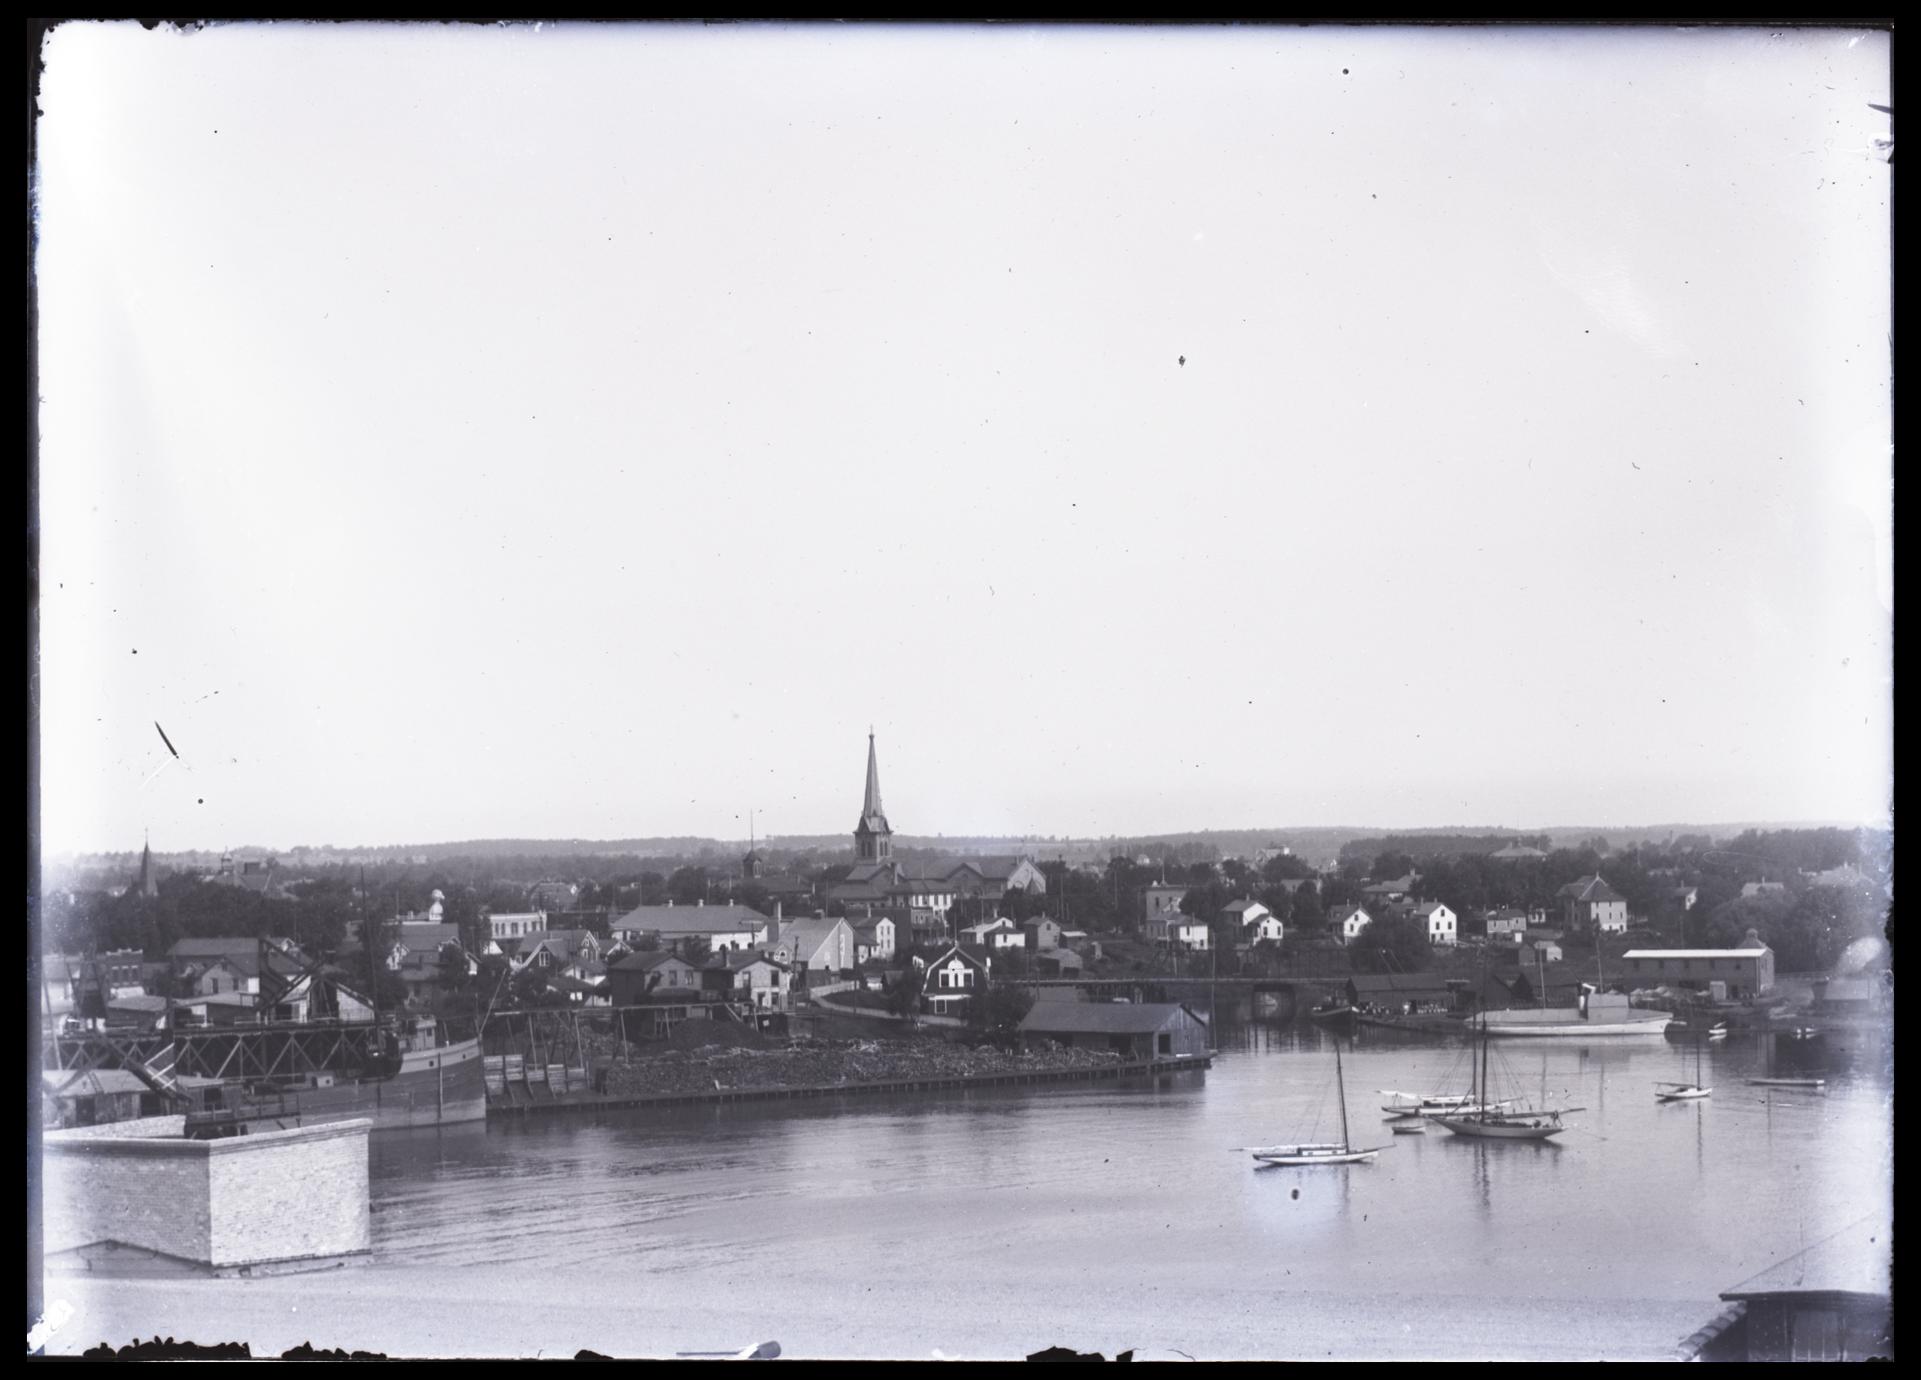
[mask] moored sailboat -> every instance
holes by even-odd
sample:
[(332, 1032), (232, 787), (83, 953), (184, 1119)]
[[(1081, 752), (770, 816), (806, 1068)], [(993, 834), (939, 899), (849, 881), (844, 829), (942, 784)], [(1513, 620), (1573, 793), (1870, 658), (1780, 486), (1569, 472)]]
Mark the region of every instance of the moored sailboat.
[(1703, 1084), (1701, 1070), (1701, 1050), (1703, 1041), (1697, 1040), (1696, 1077), (1693, 1083), (1657, 1082), (1657, 1100), (1664, 1102), (1674, 1102), (1703, 1099), (1711, 1095), (1712, 1089)]
[(1345, 1104), (1344, 1080), (1338, 1043), (1335, 1048), (1337, 1085), (1340, 1107), (1342, 1138), (1339, 1144), (1323, 1143), (1260, 1147), (1252, 1149), (1253, 1158), (1265, 1166), (1300, 1166), (1324, 1164), (1347, 1164), (1369, 1162), (1385, 1147), (1354, 1147), (1351, 1143)]
[(1429, 1118), (1454, 1134), (1481, 1139), (1546, 1140), (1568, 1129), (1562, 1122), (1561, 1116), (1581, 1108), (1549, 1109), (1527, 1109), (1515, 1101), (1499, 1106), (1486, 1104), (1487, 1087), (1488, 1031), (1484, 1013), (1478, 1024), (1481, 1040), (1476, 1108), (1473, 1112), (1434, 1114)]

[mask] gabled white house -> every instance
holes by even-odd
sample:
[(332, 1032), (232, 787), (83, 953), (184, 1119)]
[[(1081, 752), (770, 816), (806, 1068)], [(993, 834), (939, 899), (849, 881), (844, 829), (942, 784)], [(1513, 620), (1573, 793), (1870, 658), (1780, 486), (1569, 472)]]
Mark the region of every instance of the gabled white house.
[(1359, 906), (1350, 906), (1335, 916), (1331, 926), (1339, 933), (1340, 942), (1344, 945), (1353, 943), (1372, 922), (1372, 918), (1365, 909)]
[(803, 970), (836, 972), (857, 968), (857, 942), (852, 928), (844, 918), (815, 918), (782, 924), (777, 938), (763, 944), (761, 951), (779, 963)]
[(1250, 946), (1265, 940), (1282, 941), (1284, 932), (1283, 923), (1264, 905), (1254, 900), (1244, 899), (1232, 902), (1223, 908), (1221, 914), (1222, 920), (1237, 924), (1241, 944)]
[(966, 927), (961, 932), (962, 941), (968, 944), (997, 951), (1013, 948), (1023, 948), (1026, 944), (1026, 933), (1010, 919), (1002, 917), (994, 920)]
[(1409, 909), (1409, 914), (1423, 924), (1429, 943), (1435, 946), (1450, 947), (1458, 943), (1458, 918), (1450, 908), (1440, 902), (1416, 902)]
[(934, 1015), (958, 1014), (967, 1000), (985, 990), (991, 971), (991, 955), (971, 953), (954, 945), (928, 965), (922, 983), (922, 995)]

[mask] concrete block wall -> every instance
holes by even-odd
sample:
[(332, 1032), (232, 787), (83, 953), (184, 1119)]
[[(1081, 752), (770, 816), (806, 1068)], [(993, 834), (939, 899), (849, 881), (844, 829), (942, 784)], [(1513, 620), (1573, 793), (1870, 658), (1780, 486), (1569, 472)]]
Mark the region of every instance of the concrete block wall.
[(353, 1254), (370, 1250), (369, 1121), (361, 1120), (211, 1142), (211, 1263), (217, 1267)]
[(194, 1142), (157, 1137), (151, 1122), (180, 1119), (157, 1118), (136, 1122), (52, 1133), (42, 1141), (44, 1248), (48, 1255), (101, 1241), (113, 1241), (193, 1261), (210, 1261), (211, 1225), (208, 1166), (205, 1155), (193, 1153)]
[[(51, 1254), (102, 1241), (118, 1242), (218, 1268), (361, 1253), (371, 1249), (367, 1138), (372, 1122), (361, 1120), (208, 1141), (180, 1139), (180, 1117), (53, 1133), (43, 1143), (45, 1250)], [(159, 1124), (171, 1123), (171, 1137)]]

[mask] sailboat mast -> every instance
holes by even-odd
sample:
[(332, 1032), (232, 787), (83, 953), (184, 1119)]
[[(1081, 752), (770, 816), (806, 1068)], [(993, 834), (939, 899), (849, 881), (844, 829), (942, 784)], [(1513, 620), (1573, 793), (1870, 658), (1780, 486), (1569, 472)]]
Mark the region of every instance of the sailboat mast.
[(1337, 1080), (1337, 1091), (1339, 1096), (1342, 1128), (1342, 1150), (1345, 1154), (1351, 1147), (1345, 1101), (1344, 1082), (1339, 1044), (1337, 1040), (1336, 1046)]
[(1481, 1032), (1482, 1036), (1480, 1085), (1479, 1094), (1479, 1115), (1482, 1122), (1486, 1122), (1488, 1101), (1487, 1072), (1488, 1028), (1486, 1024), (1485, 1011), (1481, 1017)]

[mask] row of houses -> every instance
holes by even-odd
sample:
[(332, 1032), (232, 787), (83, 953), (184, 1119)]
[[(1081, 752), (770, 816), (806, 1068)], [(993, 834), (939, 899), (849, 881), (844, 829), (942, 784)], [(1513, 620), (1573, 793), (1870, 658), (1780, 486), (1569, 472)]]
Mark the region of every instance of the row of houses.
[[(1285, 939), (1285, 924), (1259, 901), (1241, 899), (1230, 902), (1212, 917), (1187, 915), (1179, 909), (1192, 887), (1156, 885), (1144, 889), (1144, 936), (1155, 943), (1171, 948), (1205, 953), (1213, 944), (1216, 930), (1236, 935), (1237, 947), (1245, 949), (1267, 941), (1278, 943)], [(1411, 900), (1404, 895), (1400, 899), (1381, 904), (1383, 913), (1406, 917), (1420, 925), (1432, 945), (1452, 947), (1458, 943), (1458, 915), (1443, 903)], [(1364, 908), (1357, 905), (1341, 908), (1328, 919), (1328, 932), (1345, 945), (1355, 942), (1375, 918)]]
[(43, 1011), (51, 1021), (82, 1020), (107, 1026), (213, 1026), (263, 1022), (304, 1022), (315, 1019), (371, 1020), (371, 1004), (337, 980), (345, 975), (316, 964), (288, 938), (186, 938), (175, 942), (162, 962), (147, 962), (138, 951), (120, 951), (88, 957), (48, 956), (43, 962)]

